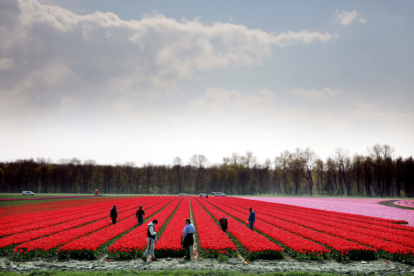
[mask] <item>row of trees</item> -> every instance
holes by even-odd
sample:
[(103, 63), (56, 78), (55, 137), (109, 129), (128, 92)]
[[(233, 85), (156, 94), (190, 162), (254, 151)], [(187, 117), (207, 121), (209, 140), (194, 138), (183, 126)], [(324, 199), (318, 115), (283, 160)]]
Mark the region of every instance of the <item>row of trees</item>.
[(414, 197), (414, 161), (412, 157), (404, 159), (401, 157), (393, 158), (394, 149), (388, 145), (376, 145), (368, 149), (367, 154), (350, 156), (349, 152), (340, 148), (332, 156), (323, 161), (309, 147), (303, 150), (298, 148), (294, 152), (285, 151), (271, 160), (267, 159), (262, 163), (258, 162), (251, 151), (243, 155), (235, 153), (228, 157), (224, 157), (221, 163), (210, 165), (207, 158), (202, 154), (193, 155), (187, 164), (177, 156), (171, 165), (157, 165), (147, 163), (140, 167), (131, 162), (112, 165), (99, 165), (95, 160), (63, 159), (56, 163), (44, 158), (19, 160), (0, 163), (0, 189), (4, 192), (20, 192), (24, 190), (46, 193), (92, 193), (96, 188), (105, 193), (119, 193), (176, 194), (182, 192), (197, 194), (201, 192), (221, 191), (227, 194), (279, 194), (298, 195), (302, 194), (362, 196), (401, 197)]

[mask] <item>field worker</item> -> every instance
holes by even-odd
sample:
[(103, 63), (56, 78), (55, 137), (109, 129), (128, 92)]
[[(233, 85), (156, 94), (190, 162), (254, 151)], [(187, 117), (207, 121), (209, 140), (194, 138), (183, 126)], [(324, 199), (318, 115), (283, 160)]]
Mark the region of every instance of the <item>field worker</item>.
[(188, 217), (185, 221), (186, 225), (183, 231), (183, 234), (181, 242), (185, 250), (186, 255), (184, 259), (187, 260), (191, 260), (191, 246), (193, 246), (194, 242), (194, 238), (193, 236), (195, 232), (195, 228), (194, 227), (191, 223), (191, 221)]
[(142, 225), (143, 223), (145, 212), (142, 208), (142, 206), (139, 206), (139, 208), (136, 213), (136, 217), (138, 224), (138, 226)]
[(208, 195), (206, 195), (206, 199), (208, 199)]
[(152, 259), (152, 261), (157, 261), (156, 257), (155, 259), (154, 250), (155, 244), (157, 240), (155, 229), (155, 227), (158, 223), (158, 220), (154, 219), (153, 221), (148, 224), (147, 233), (147, 248), (142, 258), (143, 261), (147, 261), (147, 256), (150, 252), (151, 253)]
[(249, 222), (249, 228), (252, 230), (254, 230), (255, 217), (255, 213), (252, 209), (252, 207), (249, 208), (250, 213), (247, 221)]
[(226, 232), (226, 231), (228, 227), (228, 219), (225, 217), (221, 218), (220, 217), (219, 223), (220, 221), (220, 226), (223, 231)]
[(116, 223), (117, 215), (116, 205), (115, 204), (111, 210), (110, 215), (110, 216), (112, 220), (113, 225), (114, 224)]

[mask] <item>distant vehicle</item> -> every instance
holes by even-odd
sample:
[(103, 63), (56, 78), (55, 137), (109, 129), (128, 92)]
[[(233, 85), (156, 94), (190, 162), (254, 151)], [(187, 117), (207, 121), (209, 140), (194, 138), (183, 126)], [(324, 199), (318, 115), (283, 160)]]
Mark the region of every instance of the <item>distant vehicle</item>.
[(180, 193), (179, 196), (189, 196), (189, 194), (185, 193)]
[(215, 196), (219, 196), (223, 197), (226, 196), (224, 193), (220, 192), (213, 192), (212, 194)]
[(200, 196), (206, 196), (206, 194), (204, 193), (200, 193)]
[(23, 191), (22, 194), (23, 196), (28, 195), (32, 195), (33, 197), (34, 193), (30, 191)]

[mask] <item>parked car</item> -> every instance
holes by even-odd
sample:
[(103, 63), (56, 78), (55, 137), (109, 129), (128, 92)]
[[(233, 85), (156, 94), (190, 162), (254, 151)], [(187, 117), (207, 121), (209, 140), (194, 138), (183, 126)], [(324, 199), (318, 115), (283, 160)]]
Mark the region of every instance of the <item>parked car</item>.
[(23, 196), (28, 195), (32, 195), (33, 197), (34, 193), (30, 191), (23, 191), (22, 194)]
[(185, 193), (180, 193), (179, 196), (189, 196), (189, 194)]
[(206, 194), (204, 193), (200, 193), (200, 196), (206, 196)]
[(220, 192), (213, 192), (214, 196), (226, 196), (224, 193)]

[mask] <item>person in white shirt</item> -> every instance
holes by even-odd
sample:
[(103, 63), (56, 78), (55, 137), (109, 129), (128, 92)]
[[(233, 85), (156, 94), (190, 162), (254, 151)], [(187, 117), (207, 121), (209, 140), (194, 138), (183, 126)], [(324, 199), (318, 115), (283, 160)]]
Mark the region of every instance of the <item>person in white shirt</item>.
[(155, 244), (157, 240), (155, 229), (155, 225), (159, 224), (158, 223), (158, 220), (154, 219), (153, 221), (148, 224), (147, 233), (147, 248), (142, 258), (143, 261), (147, 261), (147, 256), (150, 252), (151, 253), (152, 259), (152, 261), (157, 261), (156, 257), (155, 259), (154, 250)]

